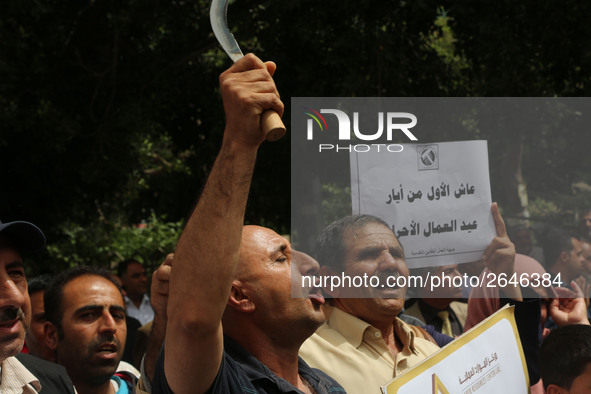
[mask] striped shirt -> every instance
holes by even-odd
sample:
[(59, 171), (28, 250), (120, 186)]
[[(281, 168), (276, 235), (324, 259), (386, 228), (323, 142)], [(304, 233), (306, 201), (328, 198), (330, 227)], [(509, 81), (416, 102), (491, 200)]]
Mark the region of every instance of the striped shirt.
[(0, 393), (5, 394), (37, 394), (41, 389), (41, 385), (36, 377), (31, 373), (14, 357), (9, 357), (2, 362), (0, 366), (1, 373), (0, 388)]

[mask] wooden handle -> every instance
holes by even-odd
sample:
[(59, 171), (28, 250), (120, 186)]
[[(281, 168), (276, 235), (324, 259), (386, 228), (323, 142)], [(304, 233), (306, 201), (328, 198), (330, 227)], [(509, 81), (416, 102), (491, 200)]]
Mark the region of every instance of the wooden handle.
[(262, 113), (261, 118), (261, 127), (264, 132), (266, 136), (266, 141), (276, 141), (280, 139), (284, 136), (286, 132), (286, 128), (277, 112), (273, 110), (267, 110)]

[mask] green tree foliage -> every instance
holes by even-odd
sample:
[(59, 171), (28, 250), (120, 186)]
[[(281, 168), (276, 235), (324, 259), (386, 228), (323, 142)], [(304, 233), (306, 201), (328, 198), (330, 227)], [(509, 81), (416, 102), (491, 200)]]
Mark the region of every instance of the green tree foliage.
[(152, 213), (147, 221), (134, 226), (123, 226), (117, 223), (112, 223), (105, 220), (100, 220), (91, 227), (69, 222), (61, 224), (60, 230), (65, 236), (62, 242), (49, 244), (47, 248), (48, 258), (42, 265), (33, 269), (39, 272), (50, 272), (54, 269), (59, 269), (65, 266), (91, 265), (111, 269), (115, 268), (117, 263), (126, 259), (132, 257), (143, 263), (149, 272), (157, 268), (162, 261), (164, 256), (174, 250), (177, 241), (182, 228), (182, 221), (174, 222), (167, 221), (165, 217), (158, 218)]
[[(85, 229), (89, 239), (103, 234), (92, 234), (102, 224), (103, 216), (115, 228), (129, 226), (148, 219), (152, 209), (159, 218), (168, 215), (175, 223), (189, 212), (215, 152), (221, 122), (219, 101), (215, 92), (220, 57), (210, 49), (214, 44), (206, 18), (208, 5), (204, 2), (174, 2), (162, 5), (158, 2), (71, 1), (55, 2), (3, 1), (0, 23), (1, 49), (0, 69), (5, 78), (0, 82), (1, 124), (0, 140), (2, 177), (3, 181), (0, 214), (3, 220), (28, 219), (40, 224), (46, 232), (51, 243), (66, 244), (72, 239), (72, 232), (65, 229)], [(98, 243), (94, 255), (91, 247), (78, 250), (79, 258), (92, 261), (103, 253)], [(65, 263), (78, 262), (76, 256), (55, 256)]]
[[(456, 48), (470, 65), (464, 72), (470, 96), (514, 96), (584, 97), (591, 95), (591, 49), (588, 44), (591, 34), (591, 4), (574, 1), (515, 2), (502, 0), (487, 3), (464, 1), (450, 3), (448, 13), (456, 41)], [(483, 130), (483, 137), (490, 140), (492, 183), (500, 202), (509, 202), (503, 192), (511, 179), (501, 170), (515, 152), (514, 146), (521, 145), (523, 154), (520, 162), (529, 195), (537, 202), (532, 213), (539, 219), (549, 219), (560, 225), (572, 225), (577, 212), (590, 204), (591, 194), (572, 187), (575, 183), (591, 184), (591, 161), (588, 154), (591, 143), (591, 134), (579, 132), (583, 128), (576, 122), (585, 122), (584, 117), (576, 115), (581, 109), (574, 107), (567, 111), (573, 116), (570, 124), (561, 119), (560, 113), (565, 109), (540, 108), (539, 124), (524, 124), (517, 115), (506, 119), (503, 127), (493, 130)], [(542, 206), (555, 206), (556, 210), (538, 209)]]

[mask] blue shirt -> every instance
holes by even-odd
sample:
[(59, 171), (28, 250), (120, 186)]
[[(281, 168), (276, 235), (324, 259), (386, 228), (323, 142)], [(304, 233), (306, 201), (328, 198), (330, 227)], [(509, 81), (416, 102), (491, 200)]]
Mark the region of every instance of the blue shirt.
[[(219, 371), (208, 392), (213, 394), (240, 393), (260, 393), (264, 394), (287, 393), (300, 393), (302, 392), (285, 380), (277, 376), (262, 363), (232, 339), (224, 336), (224, 352)], [(308, 382), (318, 394), (339, 393), (346, 393), (341, 385), (320, 370), (311, 368), (299, 357), (298, 368), (300, 376)], [(172, 393), (165, 376), (164, 369), (164, 353), (163, 348), (156, 364), (152, 387), (152, 394), (168, 394)]]
[(129, 387), (127, 382), (122, 379), (118, 376), (115, 375), (111, 377), (111, 380), (115, 381), (118, 385), (119, 387), (116, 393), (117, 394), (131, 394), (132, 392)]

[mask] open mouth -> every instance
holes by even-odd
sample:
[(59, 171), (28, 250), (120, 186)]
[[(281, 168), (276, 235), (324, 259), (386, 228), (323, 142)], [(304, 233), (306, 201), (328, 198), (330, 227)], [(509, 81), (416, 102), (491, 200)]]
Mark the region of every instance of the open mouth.
[(321, 294), (321, 290), (319, 289), (314, 289), (308, 296), (312, 303), (315, 309), (320, 309), (320, 308), (325, 302), (324, 296)]
[(106, 343), (101, 345), (97, 348), (97, 349), (96, 353), (103, 356), (107, 356), (118, 353), (118, 348), (116, 344), (112, 343)]

